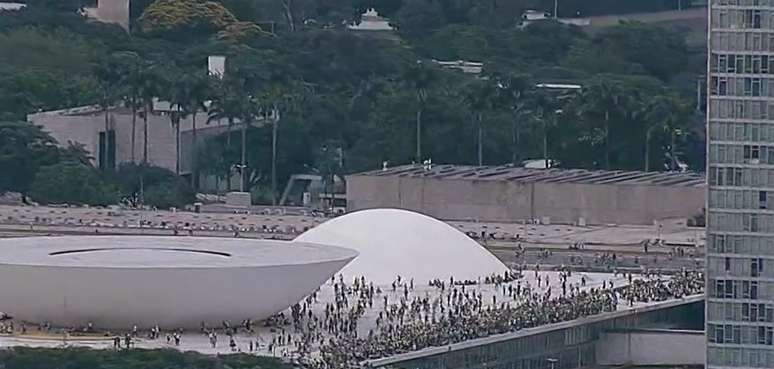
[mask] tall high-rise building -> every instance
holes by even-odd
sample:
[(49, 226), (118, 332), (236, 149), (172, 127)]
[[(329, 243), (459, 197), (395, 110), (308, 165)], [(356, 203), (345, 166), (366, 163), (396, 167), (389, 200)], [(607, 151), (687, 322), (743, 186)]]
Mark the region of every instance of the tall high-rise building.
[(774, 69), (774, 0), (709, 0), (708, 120), (708, 178), (709, 182), (707, 240), (707, 295), (706, 299), (707, 368), (774, 368)]

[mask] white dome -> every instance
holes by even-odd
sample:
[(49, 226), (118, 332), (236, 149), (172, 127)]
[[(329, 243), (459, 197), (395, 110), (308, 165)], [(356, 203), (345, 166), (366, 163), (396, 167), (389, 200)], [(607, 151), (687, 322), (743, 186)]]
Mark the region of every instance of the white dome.
[(295, 241), (327, 244), (356, 250), (361, 254), (339, 272), (349, 279), (361, 276), (377, 284), (389, 284), (399, 275), (404, 279), (414, 278), (416, 283), (423, 284), (435, 278), (447, 280), (452, 276), (458, 280), (472, 280), (508, 270), (505, 265), (479, 244), (460, 231), (441, 221), (418, 213), (397, 209), (372, 209), (351, 213), (328, 221), (298, 236)]

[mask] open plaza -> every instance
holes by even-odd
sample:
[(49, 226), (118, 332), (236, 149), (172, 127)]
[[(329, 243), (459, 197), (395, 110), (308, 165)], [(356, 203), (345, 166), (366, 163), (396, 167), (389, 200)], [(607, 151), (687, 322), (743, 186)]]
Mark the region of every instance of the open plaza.
[[(22, 302), (0, 306), (7, 319), (1, 326), (0, 346), (57, 347), (79, 346), (103, 349), (168, 348), (212, 354), (240, 352), (281, 358), (307, 367), (332, 368), (374, 365), (381, 360), (489, 338), (534, 330), (598, 315), (639, 311), (703, 292), (704, 280), (700, 269), (704, 246), (701, 229), (687, 227), (683, 220), (662, 221), (652, 226), (584, 226), (454, 221), (445, 223), (411, 211), (379, 209), (356, 212), (330, 219), (273, 208), (260, 213), (159, 211), (110, 208), (0, 206), (0, 248), (30, 250), (2, 260), (28, 268), (71, 267), (106, 274), (102, 277), (85, 277), (83, 284), (62, 282), (74, 277), (48, 278), (24, 272), (32, 281), (27, 289), (12, 288), (16, 283), (0, 283), (0, 295), (20, 297)], [(298, 251), (299, 243), (348, 250), (357, 255), (349, 265), (320, 270), (326, 277), (308, 274), (303, 266), (285, 275), (273, 271), (213, 278), (218, 267), (229, 274), (230, 263), (270, 267), (271, 261), (282, 263), (277, 257), (261, 257), (261, 246), (276, 256)], [(284, 306), (266, 314), (260, 306)], [(111, 268), (123, 273), (111, 278)], [(257, 251), (256, 257), (239, 254)], [(4, 280), (19, 279), (9, 274)]]

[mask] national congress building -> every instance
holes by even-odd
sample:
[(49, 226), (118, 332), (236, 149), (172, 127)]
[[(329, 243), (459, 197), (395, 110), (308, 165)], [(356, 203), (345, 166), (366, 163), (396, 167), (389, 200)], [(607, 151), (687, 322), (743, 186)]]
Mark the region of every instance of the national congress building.
[(707, 250), (708, 285), (707, 292), (707, 368), (774, 368), (774, 235), (774, 0), (710, 0), (709, 34), (708, 153), (709, 207), (708, 211)]

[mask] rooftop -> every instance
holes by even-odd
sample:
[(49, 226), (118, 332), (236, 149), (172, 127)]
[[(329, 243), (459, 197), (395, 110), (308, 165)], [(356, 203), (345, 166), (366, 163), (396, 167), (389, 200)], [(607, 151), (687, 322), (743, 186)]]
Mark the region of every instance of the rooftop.
[(370, 171), (351, 175), (358, 176), (394, 177), (486, 181), (505, 181), (521, 183), (560, 183), (614, 185), (670, 186), (693, 187), (701, 187), (705, 185), (706, 181), (704, 176), (698, 173), (684, 172), (605, 171), (601, 170), (596, 171), (581, 169), (530, 169), (508, 165), (500, 166), (483, 166), (437, 165), (427, 166), (419, 165), (405, 165), (381, 170)]
[(538, 326), (521, 330), (472, 339), (439, 347), (429, 347), (424, 349), (366, 361), (365, 363), (374, 368), (389, 366), (405, 361), (436, 355), (451, 351), (455, 351), (492, 344), (532, 335), (586, 325), (612, 319), (636, 315), (682, 305), (703, 302), (705, 295), (701, 294), (678, 299), (673, 299), (642, 304), (632, 308), (623, 307), (616, 311), (603, 313), (584, 317), (572, 320)]
[(272, 267), (282, 265), (296, 265), (320, 263), (335, 260), (342, 260), (354, 258), (358, 252), (343, 248), (300, 242), (215, 238), (182, 237), (122, 236), (67, 236), (63, 237), (45, 237), (9, 238), (0, 240), (0, 265), (19, 265), (61, 267), (112, 268), (177, 268), (182, 267), (201, 268), (244, 267)]
[(9, 2), (0, 2), (0, 11), (11, 11), (18, 10), (22, 9), (26, 7), (26, 4), (21, 3)]

